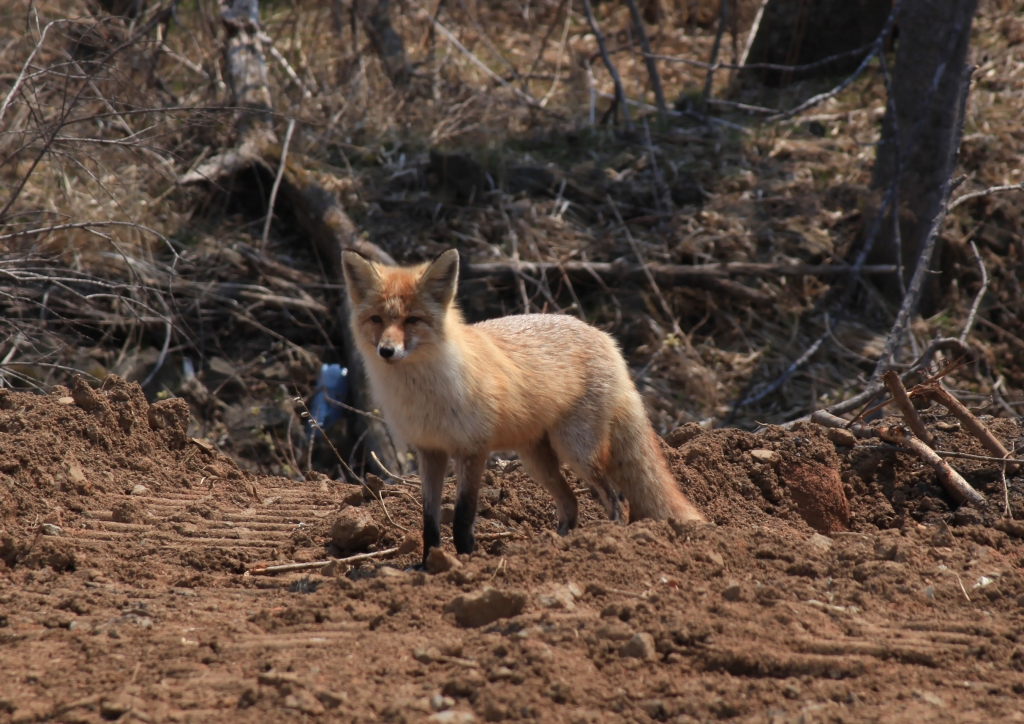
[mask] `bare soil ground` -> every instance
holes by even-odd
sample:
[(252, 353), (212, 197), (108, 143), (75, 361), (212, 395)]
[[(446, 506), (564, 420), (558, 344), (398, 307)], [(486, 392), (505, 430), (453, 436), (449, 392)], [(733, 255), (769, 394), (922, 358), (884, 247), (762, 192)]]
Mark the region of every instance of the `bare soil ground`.
[[(304, 483), (251, 475), (211, 447), (184, 437), (188, 411), (176, 399), (149, 406), (137, 385), (110, 378), (101, 390), (56, 388), (48, 397), (0, 390), (0, 722), (196, 721), (405, 721), (688, 722), (1024, 721), (1024, 544), (990, 525), (1004, 507), (1003, 479), (990, 463), (957, 461), (957, 467), (992, 503), (991, 511), (954, 510), (930, 469), (907, 455), (864, 443), (837, 447), (816, 429), (706, 432), (691, 424), (669, 434), (667, 451), (678, 479), (715, 524), (611, 524), (584, 492), (580, 528), (561, 539), (554, 533), (551, 500), (512, 463), (488, 472), (481, 504), (480, 550), (439, 575), (406, 570), (419, 559), (419, 549), (323, 574), (246, 575), (260, 565), (322, 559), (332, 553), (331, 524), (346, 507), (369, 514), (379, 533), (369, 549), (383, 550), (419, 533), (418, 491), (388, 485), (382, 503), (321, 475)], [(945, 417), (925, 415), (944, 449), (982, 452)], [(1024, 475), (1008, 479), (1006, 499), (1016, 518), (1024, 517)], [(512, 613), (475, 628), (448, 604), (462, 595), (483, 618)], [(1024, 442), (1021, 423), (1000, 419), (990, 424), (1008, 446)]]

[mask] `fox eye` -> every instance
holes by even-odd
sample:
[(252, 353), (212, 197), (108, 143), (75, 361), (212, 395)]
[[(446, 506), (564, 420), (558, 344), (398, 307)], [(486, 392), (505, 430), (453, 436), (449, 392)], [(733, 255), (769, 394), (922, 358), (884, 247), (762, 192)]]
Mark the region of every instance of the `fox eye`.
[(370, 317), (370, 321), (375, 324), (380, 324), (383, 322), (382, 318), (378, 315), (374, 315)]
[(414, 325), (420, 322), (422, 320), (419, 318), (414, 316), (410, 316), (405, 319), (406, 324)]

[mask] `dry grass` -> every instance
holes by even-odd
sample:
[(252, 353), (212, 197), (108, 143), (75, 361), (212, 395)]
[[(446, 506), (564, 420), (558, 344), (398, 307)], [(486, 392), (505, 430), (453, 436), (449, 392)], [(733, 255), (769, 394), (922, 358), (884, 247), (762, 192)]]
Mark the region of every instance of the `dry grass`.
[[(498, 85), (440, 33), (428, 33), (436, 2), (395, 0), (392, 14), (415, 69), (409, 88), (394, 89), (360, 31), (354, 43), (344, 4), (310, 0), (262, 7), (263, 26), (286, 63), (267, 57), (278, 130), (297, 119), (291, 152), (303, 155), (373, 240), (402, 260), (419, 260), (453, 244), (476, 260), (636, 259), (607, 199), (611, 194), (646, 260), (682, 264), (735, 261), (828, 263), (849, 254), (878, 201), (867, 186), (884, 107), (884, 87), (875, 68), (838, 97), (790, 122), (762, 126), (750, 115), (647, 117), (633, 138), (590, 121), (591, 73), (599, 122), (613, 90), (584, 17), (553, 0), (540, 3), (448, 1), (438, 18), (487, 68), (545, 105), (533, 109), (509, 86)], [(216, 401), (227, 388), (209, 366), (214, 356), (231, 363), (239, 388), (223, 405), (199, 402), (198, 432), (223, 441), (231, 438), (226, 409), (246, 402), (286, 409), (292, 385), (308, 392), (317, 359), (336, 359), (335, 291), (284, 210), (274, 225), (268, 250), (256, 251), (270, 185), (260, 175), (244, 175), (224, 189), (180, 188), (176, 179), (231, 140), (233, 116), (221, 66), (217, 6), (209, 0), (181, 3), (172, 17), (153, 4), (135, 21), (105, 16), (87, 2), (60, 1), (6, 8), (0, 28), (0, 97), (6, 97), (48, 23), (53, 21), (0, 122), (0, 205), (16, 197), (0, 223), (5, 344), (0, 352), (5, 383), (44, 388), (67, 379), (70, 367), (147, 378), (160, 358), (173, 373), (152, 375), (153, 392), (183, 394), (182, 360), (191, 358)], [(755, 306), (719, 292), (693, 288), (663, 289), (671, 318), (648, 287), (525, 283), (529, 309), (578, 314), (620, 337), (661, 431), (691, 420), (724, 421), (732, 403), (772, 380), (825, 330), (830, 284), (813, 278), (783, 277), (740, 280), (773, 296), (774, 304)], [(1023, 336), (1022, 195), (1002, 194), (962, 205), (947, 221), (943, 267), (948, 282), (939, 315), (915, 324), (913, 345), (959, 328), (981, 280), (968, 243), (976, 240), (993, 281), (971, 339), (983, 361), (954, 380), (976, 394), (1021, 399)], [(983, 2), (972, 40), (976, 72), (960, 164), (969, 179), (961, 192), (1021, 181), (1023, 137), (1018, 120), (1024, 79), (1024, 23), (1010, 3)], [(733, 424), (783, 421), (859, 390), (881, 348), (893, 311), (866, 294), (832, 341), (773, 395), (738, 411)], [(649, 30), (654, 53), (706, 60), (714, 33), (717, 2), (680, 0)], [(596, 9), (629, 97), (654, 102), (624, 4), (607, 2)], [(467, 204), (427, 174), (430, 149), (470, 154), (499, 186)], [(520, 290), (473, 287), (465, 303), (471, 316), (524, 311)], [(510, 174), (521, 165), (546, 166), (567, 184), (556, 194), (509, 193)], [(670, 102), (700, 94), (704, 70), (663, 61), (661, 78)], [(788, 107), (829, 85), (821, 81), (794, 84), (783, 92), (740, 91), (737, 100)], [(295, 472), (289, 432), (267, 437), (264, 462), (274, 470)], [(742, 0), (738, 37), (724, 36), (723, 59), (743, 45), (756, 2)], [(714, 93), (724, 95), (731, 78), (721, 70)], [(24, 232), (69, 224), (80, 226), (28, 235)]]

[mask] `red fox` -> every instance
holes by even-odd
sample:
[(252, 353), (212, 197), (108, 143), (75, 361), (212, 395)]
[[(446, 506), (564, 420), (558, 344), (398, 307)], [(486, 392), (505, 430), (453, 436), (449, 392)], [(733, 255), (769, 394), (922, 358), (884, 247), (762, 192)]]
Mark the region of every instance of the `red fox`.
[(559, 469), (562, 462), (595, 490), (612, 520), (620, 519), (618, 491), (628, 500), (630, 522), (644, 518), (706, 520), (676, 485), (617, 344), (610, 336), (571, 316), (527, 313), (467, 325), (454, 301), (459, 273), (459, 254), (451, 248), (431, 263), (405, 268), (377, 264), (352, 251), (343, 252), (343, 271), (350, 303), (350, 323), (374, 396), (391, 428), (418, 452), (424, 511), (424, 563), (430, 548), (439, 545), (443, 481), (450, 456), (454, 461), (458, 487), (452, 531), (457, 552), (472, 553), (480, 482), (490, 451), (516, 450), (527, 474), (554, 495), (560, 535), (578, 525), (578, 501)]

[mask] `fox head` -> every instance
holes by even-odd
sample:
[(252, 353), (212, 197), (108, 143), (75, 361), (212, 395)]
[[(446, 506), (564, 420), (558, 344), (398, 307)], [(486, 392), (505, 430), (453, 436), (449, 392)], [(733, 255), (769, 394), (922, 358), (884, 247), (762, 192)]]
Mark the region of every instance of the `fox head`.
[(350, 321), (358, 344), (365, 357), (375, 356), (387, 364), (396, 364), (412, 355), (422, 354), (444, 338), (448, 313), (457, 312), (453, 304), (458, 282), (459, 260), (457, 250), (450, 249), (439, 256), (434, 262), (411, 267), (395, 267), (372, 262), (355, 252), (347, 251), (342, 253), (343, 271), (350, 304)]

